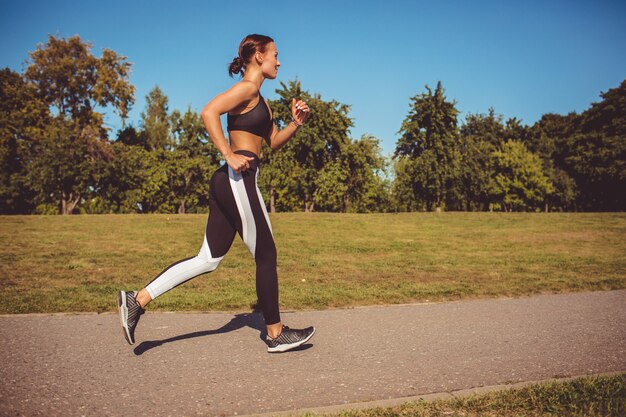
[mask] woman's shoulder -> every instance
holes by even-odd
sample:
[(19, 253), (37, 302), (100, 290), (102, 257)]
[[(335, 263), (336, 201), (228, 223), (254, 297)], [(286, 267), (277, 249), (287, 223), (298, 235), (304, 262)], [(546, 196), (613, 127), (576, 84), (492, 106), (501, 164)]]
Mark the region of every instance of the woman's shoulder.
[(254, 83), (250, 81), (246, 80), (241, 80), (233, 85), (230, 90), (233, 92), (251, 99), (255, 97), (260, 93)]

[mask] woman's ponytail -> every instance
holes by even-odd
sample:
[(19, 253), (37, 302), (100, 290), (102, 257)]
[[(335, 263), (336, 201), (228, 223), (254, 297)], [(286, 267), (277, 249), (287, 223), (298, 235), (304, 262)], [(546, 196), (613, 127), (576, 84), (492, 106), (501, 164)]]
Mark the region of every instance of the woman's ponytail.
[(264, 53), (266, 49), (266, 45), (272, 42), (274, 42), (273, 39), (264, 35), (252, 34), (247, 36), (241, 41), (238, 52), (238, 56), (232, 60), (232, 61), (229, 65), (228, 71), (230, 76), (241, 73), (242, 77), (245, 70), (246, 65), (249, 64), (252, 58), (256, 52)]

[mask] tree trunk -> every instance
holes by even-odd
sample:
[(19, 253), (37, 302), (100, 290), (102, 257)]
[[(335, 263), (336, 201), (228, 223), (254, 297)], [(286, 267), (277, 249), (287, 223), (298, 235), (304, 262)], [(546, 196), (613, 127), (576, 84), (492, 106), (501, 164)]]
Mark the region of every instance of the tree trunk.
[(276, 197), (275, 195), (276, 193), (274, 187), (270, 185), (270, 213), (276, 213), (276, 209), (275, 204)]
[(178, 208), (178, 214), (185, 214), (185, 200), (183, 199), (182, 198)]
[(343, 205), (342, 210), (343, 213), (347, 213), (350, 206), (350, 200), (348, 194), (349, 193), (346, 193), (343, 198), (342, 205)]
[(59, 205), (59, 213), (63, 215), (70, 215), (80, 200), (80, 193), (74, 197), (72, 192), (69, 196), (63, 191), (62, 194)]

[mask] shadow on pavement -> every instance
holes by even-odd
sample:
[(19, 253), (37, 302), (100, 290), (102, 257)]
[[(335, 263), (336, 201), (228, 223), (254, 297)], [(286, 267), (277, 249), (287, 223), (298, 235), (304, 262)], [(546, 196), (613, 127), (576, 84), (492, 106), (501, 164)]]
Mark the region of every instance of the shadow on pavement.
[(252, 312), (254, 313), (244, 313), (235, 315), (230, 322), (219, 328), (214, 330), (208, 330), (189, 333), (161, 340), (141, 342), (134, 350), (135, 355), (141, 355), (149, 350), (163, 345), (169, 343), (183, 340), (193, 338), (225, 333), (245, 327), (250, 327), (259, 331), (261, 340), (264, 340), (265, 333), (266, 331), (263, 318), (261, 314)]

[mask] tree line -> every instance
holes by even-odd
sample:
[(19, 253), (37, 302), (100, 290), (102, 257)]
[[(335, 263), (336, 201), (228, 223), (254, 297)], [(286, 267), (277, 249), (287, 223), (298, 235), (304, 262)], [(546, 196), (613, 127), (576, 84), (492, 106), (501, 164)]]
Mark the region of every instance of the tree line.
[[(312, 111), (308, 121), (288, 144), (276, 153), (264, 145), (259, 185), (271, 211), (379, 212), (449, 210), (480, 211), (623, 211), (626, 207), (626, 82), (601, 94), (601, 100), (580, 114), (547, 114), (530, 127), (515, 118), (505, 119), (490, 108), (487, 114), (469, 114), (461, 124), (455, 102), (447, 99), (442, 83), (410, 98), (410, 109), (398, 132), (400, 137), (392, 157), (383, 157), (379, 139), (367, 134), (357, 139), (350, 137), (350, 106), (304, 90), (299, 81), (290, 81), (277, 88), (277, 100), (269, 100), (275, 122), (280, 129), (291, 120), (290, 105), (292, 96), (305, 100)], [(5, 214), (138, 213), (185, 213), (206, 211), (210, 175), (222, 162), (205, 129), (198, 113), (188, 107), (185, 112), (169, 109), (168, 97), (157, 85), (149, 93), (137, 127), (125, 122), (136, 91), (129, 79), (131, 66), (125, 57), (105, 48), (99, 58), (91, 52), (92, 45), (75, 36), (65, 39), (49, 36), (47, 43), (31, 53), (26, 70), (20, 74), (8, 68), (0, 70), (0, 164), (0, 212)], [(111, 107), (125, 124), (112, 138), (104, 123), (103, 110)]]

